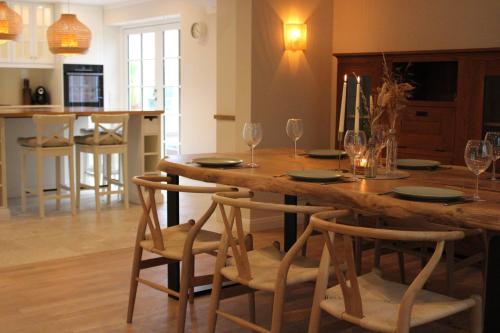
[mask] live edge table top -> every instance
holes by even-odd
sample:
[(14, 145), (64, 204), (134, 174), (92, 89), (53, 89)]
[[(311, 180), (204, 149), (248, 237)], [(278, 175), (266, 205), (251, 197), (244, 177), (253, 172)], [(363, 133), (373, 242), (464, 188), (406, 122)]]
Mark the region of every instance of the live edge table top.
[(92, 107), (80, 107), (42, 106), (38, 107), (32, 106), (28, 107), (22, 106), (2, 106), (0, 109), (0, 118), (30, 118), (36, 114), (51, 115), (74, 114), (77, 116), (90, 116), (94, 114), (128, 114), (131, 116), (159, 116), (165, 112), (162, 110), (137, 110), (115, 109)]
[[(158, 169), (171, 174), (207, 182), (247, 188), (254, 191), (270, 192), (310, 198), (311, 197), (330, 202), (358, 208), (396, 218), (424, 218), (429, 221), (480, 228), (496, 232), (500, 231), (500, 184), (486, 179), (485, 174), (480, 181), (480, 196), (487, 201), (446, 206), (442, 203), (403, 200), (392, 195), (379, 195), (390, 191), (396, 186), (420, 186), (443, 187), (460, 190), (471, 196), (475, 185), (475, 176), (463, 166), (448, 166), (434, 170), (409, 171), (410, 177), (405, 179), (391, 180), (363, 180), (353, 183), (330, 183), (326, 184), (295, 181), (285, 175), (287, 171), (301, 169), (333, 169), (338, 167), (338, 160), (326, 159), (316, 159), (301, 155), (294, 158), (290, 149), (257, 149), (255, 157), (258, 168), (206, 168), (190, 163), (194, 158), (211, 156), (240, 158), (246, 161), (250, 158), (248, 152), (171, 156), (164, 159), (158, 164)], [(348, 159), (342, 161), (342, 168), (349, 168)]]

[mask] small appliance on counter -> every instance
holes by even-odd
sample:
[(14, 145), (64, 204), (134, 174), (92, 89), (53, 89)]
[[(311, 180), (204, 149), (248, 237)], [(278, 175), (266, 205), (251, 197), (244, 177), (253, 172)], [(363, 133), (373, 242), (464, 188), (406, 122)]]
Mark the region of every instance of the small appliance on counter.
[(64, 64), (64, 105), (68, 107), (74, 106), (95, 107), (103, 107), (104, 98), (103, 93), (104, 89), (103, 80), (103, 65), (86, 65)]
[(32, 97), (32, 104), (37, 105), (46, 105), (50, 104), (50, 97), (45, 87), (41, 86), (40, 86), (35, 89), (35, 90)]

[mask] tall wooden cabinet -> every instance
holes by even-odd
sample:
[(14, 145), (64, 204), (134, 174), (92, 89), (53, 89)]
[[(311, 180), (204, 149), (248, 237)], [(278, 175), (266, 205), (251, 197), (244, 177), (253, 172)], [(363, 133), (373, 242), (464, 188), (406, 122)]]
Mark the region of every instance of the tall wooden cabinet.
[[(500, 129), (500, 49), (477, 49), (471, 50), (424, 51), (386, 53), (385, 55), (389, 68), (394, 69), (400, 64), (407, 64), (427, 66), (431, 74), (425, 83), (425, 87), (420, 86), (413, 99), (402, 113), (397, 124), (398, 141), (399, 147), (398, 153), (400, 157), (436, 159), (444, 163), (464, 164), (463, 153), (467, 140), (483, 138), (485, 130)], [(353, 73), (357, 75), (369, 77), (371, 83), (369, 90), (374, 93), (381, 82), (383, 58), (381, 54), (335, 54), (338, 60), (338, 96), (342, 95), (342, 84), (345, 74)], [(441, 88), (443, 82), (454, 90), (437, 93)], [(340, 99), (336, 108), (340, 111)], [(347, 117), (346, 123), (347, 129), (349, 125)]]

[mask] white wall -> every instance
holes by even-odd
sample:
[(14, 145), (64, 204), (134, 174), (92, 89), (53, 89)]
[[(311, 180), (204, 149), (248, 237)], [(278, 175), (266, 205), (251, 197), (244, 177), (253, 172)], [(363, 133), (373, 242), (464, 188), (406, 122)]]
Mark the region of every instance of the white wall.
[[(180, 17), (181, 33), (181, 110), (182, 114), (181, 127), (181, 133), (182, 153), (187, 154), (192, 153), (213, 152), (216, 148), (216, 138), (215, 121), (212, 117), (215, 113), (216, 99), (216, 17), (215, 13), (208, 12), (204, 6), (194, 4), (188, 1), (174, 0), (170, 1), (155, 0), (133, 5), (107, 7), (104, 12), (104, 25), (119, 26), (124, 26), (132, 24), (145, 24), (152, 21), (158, 22), (162, 20), (166, 21), (176, 17)], [(190, 32), (191, 25), (195, 22), (204, 22), (207, 27), (207, 36), (202, 40), (196, 40), (191, 37)]]

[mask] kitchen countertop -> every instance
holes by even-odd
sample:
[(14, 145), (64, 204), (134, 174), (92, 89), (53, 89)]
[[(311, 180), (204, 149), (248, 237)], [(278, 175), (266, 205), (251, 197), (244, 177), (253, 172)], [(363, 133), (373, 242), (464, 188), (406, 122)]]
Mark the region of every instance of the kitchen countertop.
[(126, 113), (132, 116), (157, 116), (163, 114), (164, 110), (129, 110), (122, 108), (116, 108), (118, 109), (110, 108), (86, 107), (73, 107), (51, 106), (42, 105), (38, 106), (26, 106), (0, 106), (0, 118), (30, 118), (36, 114), (54, 115), (67, 114), (74, 114), (78, 116), (89, 116), (93, 114), (122, 114)]

